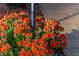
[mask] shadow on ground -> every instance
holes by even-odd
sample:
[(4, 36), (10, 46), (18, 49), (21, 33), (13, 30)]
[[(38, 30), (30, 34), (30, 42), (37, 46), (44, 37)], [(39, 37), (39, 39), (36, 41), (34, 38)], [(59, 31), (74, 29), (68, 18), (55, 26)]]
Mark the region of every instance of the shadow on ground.
[(64, 54), (67, 56), (79, 56), (79, 30), (73, 29), (71, 33), (67, 33), (68, 41), (67, 40), (68, 44), (66, 48), (65, 50), (64, 48)]

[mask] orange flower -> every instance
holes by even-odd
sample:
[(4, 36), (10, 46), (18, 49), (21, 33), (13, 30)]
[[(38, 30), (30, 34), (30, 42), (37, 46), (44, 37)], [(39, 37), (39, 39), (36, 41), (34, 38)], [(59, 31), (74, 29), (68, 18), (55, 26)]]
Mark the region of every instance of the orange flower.
[(30, 50), (28, 51), (26, 51), (26, 56), (32, 56), (32, 54)]
[(34, 45), (31, 46), (32, 52), (34, 54), (35, 54), (37, 49)]
[(50, 55), (54, 55), (54, 50), (52, 49), (48, 49), (49, 52), (47, 53)]
[(14, 28), (14, 35), (18, 34), (19, 32), (17, 28)]
[(3, 53), (7, 53), (7, 51), (12, 47), (8, 44), (2, 44), (0, 48), (0, 51)]
[(51, 38), (55, 36), (55, 34), (53, 33), (49, 33), (49, 37)]
[(45, 32), (55, 30), (59, 23), (58, 21), (52, 20), (45, 20), (44, 25), (45, 25), (44, 30)]
[(5, 30), (7, 28), (4, 26), (0, 26), (1, 28), (1, 30)]
[(49, 38), (49, 35), (46, 33), (45, 33), (42, 38), (44, 39)]
[(22, 20), (26, 23), (30, 23), (30, 19), (31, 18), (27, 17)]
[(67, 36), (66, 38), (65, 34), (60, 34), (59, 37), (60, 38), (66, 41), (67, 41)]
[(18, 20), (22, 20), (23, 19), (22, 15), (18, 15)]
[(3, 34), (4, 33), (0, 32), (0, 36), (3, 36)]
[(57, 48), (59, 46), (57, 45), (61, 43), (55, 40), (53, 40), (51, 44), (52, 49), (53, 48)]
[(30, 27), (28, 23), (27, 23), (24, 25), (27, 30), (30, 30)]
[(45, 27), (44, 30), (46, 32), (50, 30), (50, 28), (49, 27)]
[(61, 43), (62, 48), (65, 48), (67, 44), (67, 42), (63, 41)]
[(30, 37), (32, 34), (31, 32), (26, 32), (25, 35), (26, 36)]
[(31, 43), (27, 40), (26, 40), (24, 41), (23, 42), (24, 46), (30, 48), (31, 47)]
[(8, 52), (7, 51), (7, 49), (5, 48), (1, 48), (1, 52), (4, 53)]
[(22, 46), (23, 42), (24, 41), (19, 41), (18, 44), (18, 46)]
[(32, 43), (32, 45), (36, 45), (39, 41), (38, 39), (34, 39)]
[(37, 16), (39, 17), (36, 17), (35, 22), (43, 22), (44, 20), (41, 16)]
[(26, 56), (26, 53), (24, 49), (22, 48), (20, 52), (20, 56)]
[(17, 34), (22, 32), (23, 28), (23, 25), (21, 24), (17, 24), (15, 28), (14, 29), (14, 35), (18, 35)]
[(0, 49), (2, 46), (2, 44), (0, 44)]
[(43, 51), (43, 49), (40, 54), (42, 55), (39, 56), (45, 56), (46, 55)]
[(36, 49), (35, 55), (37, 56), (41, 56), (41, 51), (37, 50)]
[(45, 42), (46, 41), (42, 38), (40, 38), (39, 41), (40, 44), (44, 44)]
[(29, 14), (25, 11), (21, 11), (18, 15), (27, 15)]
[(12, 12), (14, 13), (9, 13), (11, 14), (7, 15), (7, 19), (8, 17), (10, 21), (11, 20), (19, 14), (15, 12)]
[(10, 49), (12, 47), (8, 44), (6, 44), (5, 47), (6, 49)]
[(18, 23), (17, 26), (17, 28), (22, 29), (23, 27), (23, 25)]
[(45, 48), (43, 52), (46, 54), (50, 53), (49, 52), (47, 48)]

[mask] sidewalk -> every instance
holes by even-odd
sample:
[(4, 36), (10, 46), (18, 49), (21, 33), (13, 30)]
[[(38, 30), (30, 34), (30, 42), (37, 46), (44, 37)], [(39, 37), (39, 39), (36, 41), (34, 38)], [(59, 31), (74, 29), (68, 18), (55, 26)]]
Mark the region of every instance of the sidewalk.
[(70, 18), (60, 22), (62, 23), (60, 24), (64, 24), (62, 25), (65, 29), (65, 33), (67, 33), (68, 39), (68, 45), (66, 49), (64, 51), (65, 54), (69, 56), (70, 54), (71, 56), (74, 55), (72, 56), (77, 55), (78, 57), (79, 53), (79, 15), (75, 15), (77, 16), (74, 16)]

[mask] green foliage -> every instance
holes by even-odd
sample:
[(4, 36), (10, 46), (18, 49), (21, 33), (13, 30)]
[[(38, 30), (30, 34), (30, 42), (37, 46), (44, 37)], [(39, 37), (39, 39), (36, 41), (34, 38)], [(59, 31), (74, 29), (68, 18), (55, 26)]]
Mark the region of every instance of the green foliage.
[(18, 43), (19, 39), (22, 39), (22, 36), (20, 35), (19, 34), (17, 39), (14, 38), (13, 31), (13, 27), (11, 27), (8, 31), (8, 37), (7, 41), (12, 47), (8, 53), (8, 55), (12, 55), (10, 56), (15, 55), (19, 55), (19, 50), (20, 50), (18, 46), (17, 45), (17, 41)]
[(13, 40), (14, 40), (13, 35), (13, 27), (10, 27), (8, 31), (8, 36), (7, 40), (9, 44), (12, 44)]

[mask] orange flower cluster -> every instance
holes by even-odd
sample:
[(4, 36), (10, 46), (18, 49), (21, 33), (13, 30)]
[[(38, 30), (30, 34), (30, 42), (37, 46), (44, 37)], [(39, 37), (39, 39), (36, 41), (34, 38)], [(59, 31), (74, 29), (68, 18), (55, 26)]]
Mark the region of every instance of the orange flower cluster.
[(32, 53), (37, 56), (41, 56), (52, 55), (54, 54), (54, 51), (50, 49), (47, 45), (48, 45), (48, 41), (47, 43), (44, 39), (40, 38), (41, 39), (35, 39), (32, 43), (32, 48), (31, 46), (32, 50)]
[[(9, 29), (11, 26), (10, 25), (14, 26), (14, 33), (15, 37), (18, 33), (22, 33), (22, 31), (28, 29), (26, 30), (30, 30), (30, 25), (29, 27), (30, 19), (31, 18), (27, 17), (28, 15), (29, 14), (24, 11), (19, 12), (21, 13), (16, 13), (16, 12), (8, 14), (9, 15), (5, 15), (1, 20), (0, 18), (0, 31), (4, 31)], [(24, 16), (25, 16), (25, 17), (24, 18)], [(16, 20), (16, 18), (17, 18), (17, 19)], [(10, 24), (9, 25), (9, 23), (10, 23)]]
[(11, 47), (9, 44), (0, 44), (0, 52), (6, 54)]
[(65, 48), (67, 45), (67, 38), (65, 34), (61, 34), (58, 36), (61, 40), (61, 44), (62, 48)]
[(26, 51), (22, 48), (20, 52), (20, 56), (32, 56), (32, 52), (29, 50), (30, 51)]
[(41, 16), (37, 16), (39, 17), (36, 17), (35, 22), (40, 23), (40, 22), (44, 22), (43, 18)]
[[(66, 44), (67, 38), (64, 34), (58, 34), (58, 35), (53, 31), (55, 30), (59, 31), (63, 31), (64, 30), (60, 25), (59, 27), (59, 22), (54, 20), (45, 20), (44, 24), (45, 25), (43, 29), (42, 28), (43, 31), (43, 32), (42, 36), (40, 37), (39, 38), (40, 34), (38, 33), (41, 33), (42, 33), (40, 29), (40, 32), (39, 31), (39, 29), (37, 30), (37, 28), (41, 27), (40, 28), (42, 27), (38, 26), (38, 27), (34, 30), (38, 32), (34, 33), (36, 34), (37, 33), (39, 34), (36, 36), (37, 38), (32, 40), (31, 44), (30, 42), (26, 40), (24, 41), (20, 41), (18, 42), (18, 46), (25, 46), (25, 47), (30, 49), (26, 50), (23, 48), (22, 49), (20, 52), (20, 55), (23, 56), (32, 56), (30, 55), (41, 56), (52, 55), (56, 54), (55, 53), (54, 49), (58, 49), (59, 48), (64, 49), (66, 47), (67, 43)], [(40, 24), (40, 21), (43, 21), (44, 19), (41, 18), (41, 20), (39, 16), (36, 20), (36, 23)], [(57, 37), (57, 39), (54, 38)], [(25, 45), (25, 43), (26, 43), (26, 44)], [(52, 48), (52, 49), (51, 50), (51, 48)], [(27, 55), (27, 53), (28, 53), (28, 54)]]
[(26, 35), (27, 32), (31, 29), (30, 26), (30, 19), (27, 13), (23, 12), (22, 12), (20, 13), (19, 13), (17, 17), (18, 19), (14, 21), (13, 26), (14, 24), (14, 36), (17, 36), (17, 34), (21, 33), (25, 35)]
[[(18, 36), (18, 34), (20, 34), (25, 37), (26, 40), (27, 37), (31, 38), (32, 34), (30, 31), (31, 30), (30, 25), (30, 18), (27, 12), (23, 11), (22, 11), (18, 13), (16, 12), (14, 12), (6, 15), (1, 19), (0, 20), (0, 39), (1, 39), (0, 42), (2, 45), (0, 45), (0, 52), (4, 53), (8, 52), (8, 51), (10, 47), (10, 45), (8, 44), (3, 44), (6, 42), (7, 43), (8, 43), (7, 40), (8, 39), (9, 39), (8, 35), (6, 34), (8, 34), (8, 30), (12, 29), (10, 28), (13, 27), (13, 36), (14, 34), (13, 38), (17, 38)], [(24, 46), (28, 46), (27, 43), (27, 41), (23, 41), (24, 45), (23, 43)], [(5, 42), (2, 42), (1, 40), (2, 40), (5, 39)], [(21, 42), (18, 42), (18, 43), (20, 47)], [(11, 38), (10, 40), (12, 40)], [(11, 41), (11, 43), (12, 43), (12, 42)]]
[(58, 37), (65, 41), (67, 41), (67, 36), (66, 38), (65, 34), (60, 34)]
[(58, 46), (59, 43), (60, 45), (60, 42), (56, 40), (53, 40), (51, 44), (52, 49), (53, 48), (57, 48)]
[(30, 44), (29, 40), (22, 40), (24, 41), (19, 41), (18, 44), (19, 47), (24, 46), (27, 48), (30, 48), (31, 46), (31, 42)]
[(60, 44), (62, 49), (66, 47), (67, 43), (66, 40), (67, 42), (67, 36), (66, 38), (65, 34), (60, 34), (59, 36), (58, 34), (58, 38), (61, 40), (58, 40), (54, 39), (56, 40), (51, 40), (51, 42), (50, 46), (53, 48), (58, 48), (58, 47)]
[(0, 36), (3, 36), (3, 34), (4, 33), (0, 32)]
[[(5, 15), (1, 20), (0, 18), (0, 39), (6, 39), (6, 42), (0, 42), (1, 43), (2, 43), (1, 45), (0, 43), (0, 52), (5, 53), (7, 53), (12, 46), (13, 48), (12, 47), (13, 51), (17, 52), (17, 48), (18, 49), (18, 53), (14, 54), (16, 55), (25, 56), (46, 56), (55, 55), (55, 52), (57, 52), (53, 50), (57, 49), (61, 49), (59, 48), (64, 49), (66, 47), (67, 43), (66, 44), (67, 38), (63, 33), (62, 35), (61, 31), (62, 31), (65, 29), (60, 26), (58, 21), (51, 19), (53, 20), (46, 20), (39, 16), (40, 17), (36, 17), (35, 22), (35, 26), (36, 26), (34, 30), (35, 30), (35, 33), (30, 30), (32, 30), (31, 27), (32, 27), (30, 18), (27, 12), (21, 11), (23, 12), (18, 13), (14, 12), (15, 13), (10, 13), (9, 15)], [(3, 43), (7, 43), (8, 44), (5, 44)]]
[(27, 40), (23, 40), (25, 41), (19, 41), (18, 44), (19, 47), (23, 47), (22, 46), (28, 49), (29, 50), (25, 50), (24, 48), (21, 48), (20, 53), (19, 55), (22, 56), (32, 56), (32, 53), (30, 49), (31, 49), (31, 43)]
[(53, 20), (45, 20), (44, 25), (45, 25), (44, 30), (45, 32), (50, 31), (51, 31), (55, 30), (59, 23), (59, 22), (52, 19)]
[(35, 25), (36, 23), (35, 28), (41, 27), (42, 29), (44, 25), (44, 18), (40, 16), (37, 16), (35, 20)]
[(56, 34), (52, 33), (46, 33), (43, 35), (43, 39), (47, 39), (48, 38), (49, 39), (55, 37)]
[[(31, 42), (30, 44), (29, 40), (21, 40), (23, 41), (19, 41), (18, 44), (19, 47), (22, 47), (20, 51), (20, 54), (18, 55), (23, 56), (32, 56), (32, 53), (30, 49), (31, 49)], [(23, 47), (27, 48), (27, 49), (26, 51)]]
[(54, 54), (54, 51), (52, 50), (48, 47), (47, 48), (48, 43), (44, 41), (46, 40), (43, 39), (42, 38), (38, 39), (33, 40), (33, 42), (31, 43), (27, 40), (23, 41), (19, 41), (18, 44), (18, 46), (21, 46), (19, 47), (24, 46), (29, 49), (27, 50), (26, 51), (23, 47), (20, 52), (20, 56), (33, 56), (31, 55), (39, 56), (52, 55)]
[(8, 28), (8, 24), (5, 22), (0, 22), (0, 30), (7, 30)]

